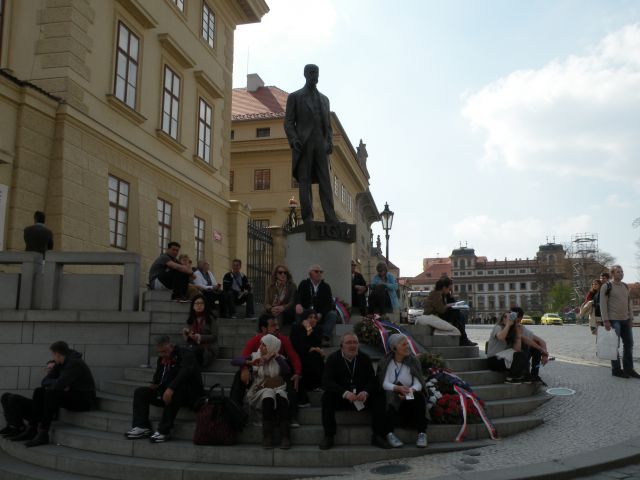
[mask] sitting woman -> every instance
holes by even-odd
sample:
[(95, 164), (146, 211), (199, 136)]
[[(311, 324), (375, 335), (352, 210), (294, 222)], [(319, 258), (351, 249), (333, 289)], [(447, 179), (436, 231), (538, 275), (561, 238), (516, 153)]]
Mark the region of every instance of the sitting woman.
[(399, 312), (399, 302), (397, 294), (398, 286), (394, 276), (388, 272), (387, 266), (385, 262), (379, 262), (376, 267), (377, 274), (372, 279), (370, 284), (371, 292), (369, 299), (369, 309), (370, 313), (375, 313), (382, 314), (395, 312)]
[(247, 399), (251, 407), (262, 412), (263, 435), (262, 446), (266, 448), (273, 448), (274, 444), (273, 438), (276, 425), (279, 425), (280, 439), (280, 448), (287, 449), (291, 447), (290, 434), (289, 409), (285, 378), (292, 372), (285, 358), (278, 353), (282, 342), (272, 334), (266, 334), (261, 339), (259, 350), (251, 354), (250, 359), (253, 372), (253, 382), (247, 393)]
[(427, 444), (427, 420), (425, 390), (425, 382), (420, 363), (411, 350), (407, 337), (402, 334), (394, 334), (389, 337), (389, 352), (379, 364), (377, 374), (379, 383), (384, 392), (374, 404), (373, 418), (375, 434), (373, 444), (383, 448), (397, 448), (403, 446), (403, 442), (394, 434), (394, 428), (402, 420), (416, 428), (418, 434), (416, 444), (417, 448), (425, 448)]
[(292, 326), (290, 338), (294, 348), (300, 357), (302, 365), (302, 375), (298, 392), (298, 404), (301, 408), (310, 406), (307, 392), (319, 389), (322, 384), (322, 379), (324, 368), (324, 360), (325, 354), (321, 347), (322, 341), (322, 331), (317, 326), (318, 318), (316, 312), (312, 310), (305, 310), (302, 315), (302, 321)]
[(293, 283), (291, 275), (287, 267), (283, 265), (276, 265), (272, 274), (272, 283), (267, 287), (265, 299), (265, 310), (269, 312), (278, 320), (281, 325), (293, 323), (295, 318), (295, 309), (297, 286)]
[(501, 315), (500, 322), (495, 325), (491, 333), (487, 346), (488, 366), (492, 371), (507, 372), (507, 376), (506, 383), (521, 383), (529, 372), (528, 367), (529, 358), (527, 353), (523, 351), (522, 342), (521, 329), (518, 324), (517, 315), (515, 312), (506, 312)]
[(182, 330), (183, 335), (186, 341), (191, 347), (199, 364), (203, 368), (209, 366), (217, 356), (217, 340), (215, 320), (208, 304), (202, 295), (196, 295), (191, 301), (191, 306), (189, 316), (187, 320), (187, 327)]

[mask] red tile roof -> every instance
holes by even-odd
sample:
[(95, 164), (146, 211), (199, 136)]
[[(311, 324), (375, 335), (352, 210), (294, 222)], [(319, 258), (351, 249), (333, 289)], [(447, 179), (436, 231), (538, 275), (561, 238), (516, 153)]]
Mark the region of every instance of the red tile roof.
[(275, 86), (259, 87), (255, 92), (250, 92), (245, 88), (239, 88), (233, 89), (232, 96), (232, 120), (252, 120), (265, 119), (284, 118), (287, 98), (289, 94)]

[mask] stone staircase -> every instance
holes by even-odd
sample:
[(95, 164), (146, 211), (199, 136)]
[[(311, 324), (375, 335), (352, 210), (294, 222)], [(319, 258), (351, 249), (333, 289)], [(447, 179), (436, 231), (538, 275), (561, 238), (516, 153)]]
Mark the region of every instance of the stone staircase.
[[(320, 416), (320, 393), (310, 393), (311, 407), (299, 410), (300, 427), (292, 430), (292, 450), (261, 449), (261, 428), (249, 424), (242, 433), (236, 446), (194, 446), (191, 441), (195, 425), (193, 413), (184, 409), (179, 413), (172, 440), (163, 444), (152, 444), (146, 440), (129, 441), (122, 434), (130, 427), (133, 391), (138, 386), (148, 384), (154, 368), (134, 366), (125, 369), (122, 379), (101, 381), (98, 410), (76, 414), (63, 409), (53, 428), (51, 445), (29, 449), (8, 440), (0, 440), (0, 447), (14, 459), (0, 463), (0, 478), (24, 479), (47, 478), (84, 479), (91, 478), (133, 480), (143, 478), (187, 480), (211, 479), (213, 475), (233, 474), (235, 480), (262, 478), (296, 478), (353, 473), (353, 465), (478, 447), (493, 443), (482, 424), (470, 424), (464, 443), (453, 442), (460, 425), (429, 425), (429, 446), (426, 450), (414, 448), (415, 432), (411, 429), (397, 429), (396, 434), (407, 444), (401, 449), (383, 450), (370, 445), (371, 432), (368, 413), (338, 412), (337, 419), (339, 425), (335, 448), (324, 452), (317, 447), (323, 435)], [(451, 369), (474, 387), (474, 391), (485, 401), (487, 413), (493, 421), (501, 438), (538, 426), (543, 420), (531, 412), (550, 398), (534, 385), (508, 385), (503, 383), (505, 375), (487, 370), (486, 359), (479, 356), (478, 347), (458, 347), (456, 338), (437, 336), (410, 326), (416, 340), (432, 352), (442, 354)], [(237, 319), (219, 319), (220, 357), (203, 375), (206, 386), (218, 383), (230, 388), (235, 370), (229, 359), (239, 354), (245, 343), (257, 330), (257, 320)], [(145, 309), (151, 312), (151, 337), (168, 333), (181, 343), (180, 331), (186, 320), (188, 305), (166, 301), (161, 292), (153, 292), (145, 298)], [(158, 419), (160, 410), (152, 406), (152, 418)], [(336, 328), (336, 335), (350, 325)]]

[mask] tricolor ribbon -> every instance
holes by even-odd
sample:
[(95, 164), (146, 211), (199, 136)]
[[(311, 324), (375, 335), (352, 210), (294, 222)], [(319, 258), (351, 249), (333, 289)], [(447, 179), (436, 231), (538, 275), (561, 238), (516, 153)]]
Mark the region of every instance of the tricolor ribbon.
[(372, 321), (378, 330), (380, 334), (385, 353), (389, 352), (387, 341), (389, 336), (389, 330), (394, 333), (399, 333), (406, 336), (410, 347), (414, 355), (418, 355), (419, 353), (418, 347), (410, 334), (398, 326), (392, 323), (386, 321), (380, 320), (380, 315), (374, 314)]
[(490, 439), (497, 440), (497, 432), (478, 400), (468, 391), (454, 384), (454, 389), (459, 396), (463, 417), (463, 424), (456, 438), (456, 442), (461, 442), (464, 438), (467, 428), (467, 408), (465, 398), (467, 398), (472, 402), (489, 433)]

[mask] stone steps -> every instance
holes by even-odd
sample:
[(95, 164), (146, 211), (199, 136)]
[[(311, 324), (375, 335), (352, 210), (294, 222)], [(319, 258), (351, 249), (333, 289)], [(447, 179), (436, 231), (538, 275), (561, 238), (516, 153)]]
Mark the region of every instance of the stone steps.
[[(486, 402), (486, 412), (499, 429), (500, 436), (512, 435), (530, 427), (532, 421), (537, 424), (539, 420), (528, 413), (547, 400), (549, 396), (515, 398), (509, 401)], [(130, 428), (131, 420), (131, 402), (126, 399), (121, 399), (119, 411), (70, 412), (66, 411), (61, 412), (61, 421), (69, 425), (106, 432), (121, 434)], [(336, 445), (358, 445), (367, 444), (371, 435), (370, 426), (370, 415), (366, 412), (359, 414), (341, 411), (337, 413), (337, 421), (340, 426), (336, 439)], [(317, 445), (323, 437), (320, 407), (311, 407), (299, 410), (300, 428), (292, 428), (292, 440), (295, 445)], [(430, 442), (434, 443), (451, 441), (459, 431), (461, 425), (447, 424), (432, 424), (428, 429)], [(195, 427), (194, 414), (183, 409), (172, 434), (176, 438), (188, 440), (192, 438)], [(249, 423), (238, 439), (240, 444), (254, 444), (260, 441), (261, 429)], [(487, 438), (487, 434), (483, 425), (469, 425), (467, 440)], [(403, 441), (410, 442), (416, 436), (412, 428), (398, 428), (396, 432)], [(160, 409), (152, 407), (152, 419), (157, 421), (160, 415)]]
[(98, 480), (98, 477), (74, 474), (67, 472), (63, 472), (47, 468), (41, 467), (21, 461), (7, 454), (0, 450), (0, 479), (7, 480)]

